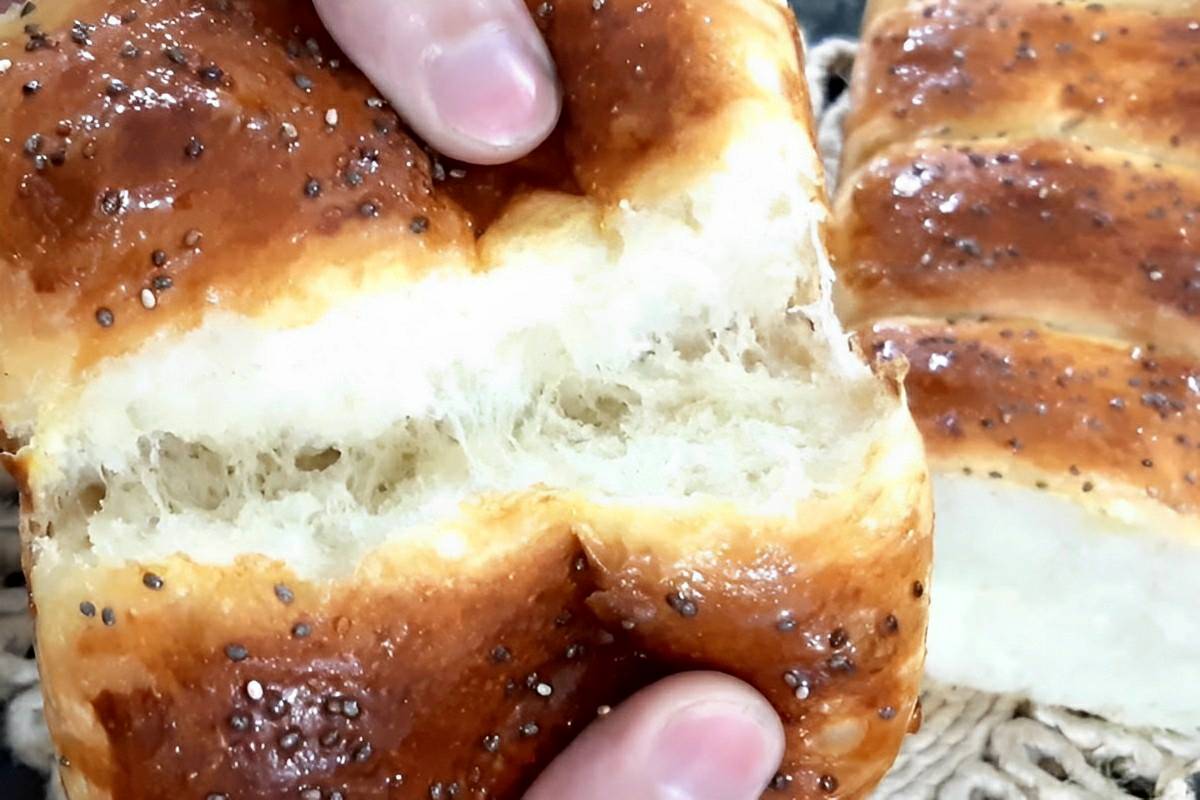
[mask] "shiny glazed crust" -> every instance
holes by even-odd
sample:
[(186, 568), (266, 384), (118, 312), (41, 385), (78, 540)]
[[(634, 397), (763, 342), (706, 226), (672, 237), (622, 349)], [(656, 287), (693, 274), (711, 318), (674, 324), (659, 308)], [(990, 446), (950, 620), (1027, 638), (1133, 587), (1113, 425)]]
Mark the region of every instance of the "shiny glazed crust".
[(1126, 724), (1194, 730), (1200, 721), (1197, 698), (1176, 688), (1195, 655), (1197, 598), (1184, 577), (1200, 554), (1200, 155), (1196, 144), (1200, 114), (1200, 5), (1186, 0), (930, 0), (872, 0), (853, 81), (854, 108), (847, 122), (843, 174), (829, 237), (839, 278), (839, 307), (869, 353), (909, 361), (908, 399), (929, 448), (939, 526), (933, 577), (941, 590), (931, 615), (927, 671), (933, 678), (1097, 714)]
[(1193, 0), (1112, 3), (964, 0), (875, 0), (869, 5), (862, 56), (853, 89), (855, 109), (847, 127), (846, 165), (855, 169), (893, 142), (923, 138), (963, 141), (979, 138), (1067, 138), (1171, 161), (1200, 165), (1200, 90), (1195, 89), (1200, 66), (1196, 51), (1200, 38), (1200, 5)]
[(1065, 335), (1035, 324), (962, 321), (957, 323), (901, 319), (880, 321), (861, 333), (865, 346), (883, 358), (906, 354), (911, 365), (907, 380), (911, 405), (933, 460), (946, 471), (978, 471), (996, 480), (1009, 478), (1074, 495), (1079, 503), (1099, 505), (1118, 498), (1143, 503), (1149, 498), (1184, 516), (1200, 515), (1200, 408), (1197, 404), (1200, 377), (1192, 360), (1165, 356), (1140, 348), (1126, 349), (1105, 341)]
[(840, 262), (845, 314), (860, 320), (899, 315), (953, 316), (971, 314), (1042, 319), (1060, 328), (1134, 342), (1156, 342), (1161, 349), (1200, 357), (1200, 272), (1196, 270), (1195, 242), (1200, 239), (1200, 171), (1122, 152), (1042, 140), (994, 139), (976, 142), (904, 143), (880, 152), (879, 157), (847, 178), (838, 208), (839, 224), (831, 235), (833, 251), (846, 255)]
[(37, 595), (47, 714), (68, 767), (62, 771), (72, 800), (178, 797), (181, 791), (259, 798), (283, 797), (306, 788), (369, 797), (427, 797), (439, 785), (471, 797), (517, 797), (539, 770), (606, 706), (667, 673), (698, 668), (728, 671), (762, 690), (783, 715), (790, 745), (769, 797), (861, 797), (882, 776), (912, 721), (923, 661), (928, 575), (928, 490), (919, 475), (881, 487), (877, 468), (847, 495), (805, 508), (807, 524), (752, 519), (719, 510), (703, 515), (665, 515), (645, 509), (605, 509), (538, 494), (482, 501), (458, 526), (467, 533), (473, 564), (451, 577), (439, 555), (416, 546), (374, 553), (343, 583), (312, 583), (297, 579), (282, 565), (248, 559), (231, 568), (203, 567), (183, 560), (73, 573), (61, 581), (43, 576)]
[[(807, 501), (783, 517), (754, 517), (732, 503), (682, 511), (612, 505), (538, 489), (472, 499), (438, 526), (458, 545), (448, 554), (441, 536), (402, 536), (362, 558), (346, 577), (319, 580), (254, 554), (222, 567), (184, 558), (94, 566), (86, 557), (33, 558), (53, 530), (35, 529), (55, 466), (26, 450), (8, 464), (21, 481), (47, 711), (71, 800), (203, 798), (517, 797), (545, 764), (606, 706), (665, 674), (694, 667), (729, 671), (765, 692), (785, 719), (789, 746), (770, 798), (864, 797), (884, 773), (919, 713), (916, 703), (924, 652), (932, 511), (921, 446), (891, 367), (885, 367), (890, 413), (855, 483)], [(61, 424), (60, 401), (150, 340), (168, 340), (198, 326), (212, 306), (249, 316), (266, 328), (315, 320), (342, 299), (414, 281), (451, 264), (486, 273), (496, 252), (535, 238), (545, 216), (577, 214), (590, 233), (621, 205), (665, 196), (760, 119), (779, 119), (812, 136), (798, 40), (785, 4), (768, 0), (531, 4), (559, 65), (567, 99), (564, 120), (548, 144), (516, 166), (483, 169), (441, 161), (416, 142), (325, 37), (308, 4), (287, 0), (144, 0), (133, 9), (105, 0), (79, 0), (0, 24), (0, 56), (15, 62), (0, 84), (16, 102), (0, 104), (0, 127), (11, 140), (0, 156), (0, 310), (0, 422), (23, 445), (31, 432)], [(816, 285), (797, 288), (800, 302), (816, 300)]]
[(1200, 160), (1195, 129), (1200, 110), (1200, 6), (1192, 2), (1113, 3), (959, 0), (925, 3), (878, 0), (870, 5), (854, 81), (855, 107), (847, 126), (847, 149), (830, 242), (841, 281), (840, 308), (875, 346), (911, 357), (911, 402), (938, 462), (955, 471), (964, 466), (1060, 490), (1091, 506), (1130, 497), (1168, 513), (1168, 526), (1196, 531), (1196, 415), (1200, 409), (1200, 291)]
[[(639, 12), (633, 2), (550, 5), (538, 18), (558, 64), (565, 91), (564, 119), (551, 141), (520, 163), (493, 169), (439, 160), (414, 139), (362, 75), (335, 48), (309, 3), (286, 0), (149, 0), (128, 7), (114, 0), (75, 0), (0, 20), (0, 57), (13, 63), (3, 78), (0, 128), (7, 137), (0, 158), (0, 319), (0, 424), (12, 431), (34, 415), (25, 403), (55, 394), (101, 361), (136, 350), (151, 337), (193, 329), (212, 306), (291, 324), (309, 322), (347, 294), (414, 280), (449, 263), (487, 271), (494, 247), (519, 239), (530, 224), (520, 207), (552, 197), (583, 197), (589, 214), (602, 215), (624, 201), (653, 198), (720, 152), (736, 120), (787, 113), (811, 130), (811, 110), (797, 64), (801, 48), (786, 7), (771, 0), (704, 2), (702, 25), (694, 1)], [(748, 36), (762, 74), (732, 65), (749, 54)], [(575, 203), (555, 204), (560, 217)]]

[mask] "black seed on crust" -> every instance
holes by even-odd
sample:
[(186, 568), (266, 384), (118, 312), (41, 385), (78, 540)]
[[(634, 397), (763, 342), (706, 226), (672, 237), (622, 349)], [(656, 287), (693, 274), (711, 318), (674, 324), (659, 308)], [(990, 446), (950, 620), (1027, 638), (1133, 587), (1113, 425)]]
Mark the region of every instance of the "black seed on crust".
[(839, 653), (834, 655), (829, 659), (828, 664), (829, 668), (834, 671), (846, 673), (852, 673), (856, 670), (856, 666), (853, 660), (849, 656)]
[(829, 638), (829, 644), (831, 648), (839, 649), (845, 646), (849, 640), (849, 636), (845, 629), (839, 627), (830, 633)]
[(124, 210), (126, 199), (123, 192), (116, 190), (108, 190), (101, 196), (100, 203), (100, 209), (106, 215), (113, 216)]
[(211, 84), (215, 84), (220, 82), (224, 76), (223, 70), (218, 66), (214, 64), (210, 64), (205, 66), (198, 70), (198, 74), (202, 81)]
[(280, 737), (279, 742), (280, 748), (286, 751), (292, 751), (298, 749), (302, 742), (302, 734), (298, 729), (292, 728), (287, 731)]
[(280, 692), (273, 690), (268, 692), (265, 698), (265, 709), (269, 717), (273, 719), (280, 719), (286, 714), (291, 705), (285, 700)]
[(696, 603), (679, 592), (674, 592), (666, 596), (666, 603), (682, 617), (687, 618), (692, 618), (698, 615), (698, 607)]

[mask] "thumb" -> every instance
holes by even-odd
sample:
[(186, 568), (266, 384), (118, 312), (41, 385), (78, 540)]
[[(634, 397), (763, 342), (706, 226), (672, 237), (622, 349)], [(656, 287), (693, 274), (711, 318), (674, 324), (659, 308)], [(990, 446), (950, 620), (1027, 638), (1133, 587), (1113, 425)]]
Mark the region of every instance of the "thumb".
[(784, 749), (784, 733), (779, 719), (767, 701), (747, 685), (735, 679), (712, 673), (694, 673), (670, 678), (639, 693), (610, 714), (596, 722), (552, 764), (525, 796), (525, 800), (611, 800), (615, 798), (637, 798), (641, 800), (758, 800), (778, 768)]
[(338, 43), (422, 137), (436, 149), (453, 158), (476, 163), (500, 163), (525, 155), (543, 141), (555, 126), (562, 104), (551, 55), (522, 0), (316, 0), (317, 9)]

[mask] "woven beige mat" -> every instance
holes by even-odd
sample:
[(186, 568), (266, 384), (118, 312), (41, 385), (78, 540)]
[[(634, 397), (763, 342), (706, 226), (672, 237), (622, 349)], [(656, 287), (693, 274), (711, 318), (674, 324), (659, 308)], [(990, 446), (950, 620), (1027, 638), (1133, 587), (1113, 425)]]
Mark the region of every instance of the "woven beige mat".
[[(1188, 737), (1164, 731), (1128, 729), (1091, 716), (954, 687), (929, 686), (923, 696), (924, 722), (921, 731), (908, 738), (900, 759), (875, 794), (875, 800), (1013, 800), (1020, 798), (1056, 800), (1112, 799), (1200, 800), (1200, 736)], [(57, 759), (45, 728), (35, 663), (26, 657), (33, 639), (24, 587), (0, 588), (0, 703), (7, 703), (2, 737), (18, 760), (49, 775), (47, 798), (62, 798), (54, 770)], [(821, 44), (810, 52), (810, 73), (821, 141), (831, 182), (835, 176), (847, 99), (834, 99), (827, 90), (849, 75), (855, 52), (855, 43), (838, 39)], [(0, 512), (0, 578), (20, 570), (20, 556), (11, 501)]]

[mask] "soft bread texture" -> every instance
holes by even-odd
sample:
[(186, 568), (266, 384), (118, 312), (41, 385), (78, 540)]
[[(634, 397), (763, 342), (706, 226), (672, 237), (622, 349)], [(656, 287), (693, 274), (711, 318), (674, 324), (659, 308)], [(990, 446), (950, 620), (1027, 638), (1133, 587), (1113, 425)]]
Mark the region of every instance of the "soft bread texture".
[(929, 671), (934, 678), (1076, 707), (1134, 724), (1200, 729), (1200, 691), (1193, 677), (1200, 655), (1200, 598), (1190, 577), (1200, 560), (1200, 163), (1195, 126), (1200, 117), (1200, 6), (1189, 2), (1039, 3), (874, 2), (869, 11), (848, 132), (845, 169), (830, 240), (839, 273), (840, 308), (871, 352), (909, 360), (909, 399), (931, 452), (940, 543), (935, 571), (940, 593), (931, 611)]
[(1200, 373), (1194, 360), (1134, 352), (1113, 343), (1012, 322), (888, 320), (863, 333), (871, 348), (885, 355), (906, 355), (911, 361), (909, 397), (934, 465), (938, 532), (935, 576), (939, 591), (932, 606), (929, 671), (939, 679), (999, 692), (1019, 691), (1128, 722), (1194, 729), (1200, 719), (1200, 690), (1190, 678), (1200, 658), (1194, 575), (1200, 564), (1196, 517), (1200, 512)]
[(790, 742), (772, 797), (861, 797), (881, 778), (913, 720), (924, 652), (931, 509), (921, 441), (901, 396), (899, 361), (871, 372), (833, 316), (822, 226), (826, 215), (795, 29), (783, 2), (531, 3), (559, 64), (567, 100), (564, 120), (549, 143), (520, 164), (486, 170), (442, 161), (419, 145), (324, 36), (310, 7), (292, 0), (147, 0), (134, 9), (98, 0), (60, 4), (0, 28), (0, 57), (11, 57), (10, 87), (40, 82), (0, 114), (13, 146), (0, 157), (7, 225), (0, 233), (0, 419), (14, 446), (49, 721), (71, 800), (178, 797), (514, 797), (601, 707), (674, 670), (712, 667), (739, 675), (766, 693), (783, 715)]

